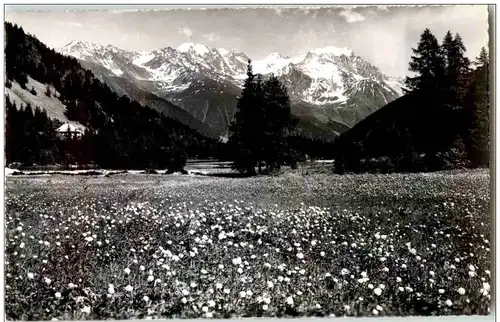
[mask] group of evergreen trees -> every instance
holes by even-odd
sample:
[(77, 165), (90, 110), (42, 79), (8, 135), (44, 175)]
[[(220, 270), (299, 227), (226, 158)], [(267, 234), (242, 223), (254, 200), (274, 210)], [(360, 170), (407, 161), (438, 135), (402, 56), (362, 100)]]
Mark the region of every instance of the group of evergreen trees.
[(7, 139), (5, 147), (6, 159), (11, 161), (15, 160), (19, 162), (27, 163), (48, 164), (55, 162), (55, 156), (59, 154), (55, 142), (56, 140), (54, 130), (58, 125), (47, 117), (46, 113), (38, 108), (33, 109), (31, 105), (17, 107), (15, 103), (11, 102), (10, 98), (6, 96), (5, 106), (6, 116), (5, 131)]
[(428, 156), (435, 157), (437, 153), (447, 153), (454, 152), (458, 154), (456, 161), (461, 163), (465, 162), (474, 167), (488, 165), (489, 157), (489, 90), (488, 86), (489, 76), (489, 58), (486, 49), (482, 48), (479, 56), (473, 64), (465, 56), (466, 49), (459, 34), (453, 37), (451, 31), (447, 32), (441, 45), (429, 29), (425, 29), (410, 61), (410, 71), (415, 72), (416, 76), (406, 78), (406, 92), (415, 94), (437, 102), (439, 107), (433, 116), (442, 124), (440, 133), (433, 141), (432, 150), (427, 151)]
[(230, 137), (228, 143), (233, 159), (233, 168), (248, 175), (254, 175), (257, 167), (260, 174), (264, 166), (267, 173), (278, 169), (285, 164), (294, 165), (300, 157), (299, 152), (291, 147), (289, 138), (298, 122), (292, 117), (290, 109), (290, 100), (284, 85), (273, 75), (264, 80), (261, 75), (254, 75), (252, 70), (251, 61), (249, 60), (246, 80), (241, 95), (238, 100), (237, 109), (234, 120), (230, 127)]
[(381, 172), (432, 171), (464, 167), (477, 167), (488, 166), (489, 158), (489, 58), (486, 49), (482, 49), (479, 57), (472, 64), (465, 55), (466, 49), (460, 36), (447, 32), (441, 44), (428, 28), (421, 35), (417, 48), (413, 48), (409, 69), (414, 74), (406, 78), (404, 91), (405, 95), (377, 111), (360, 122), (352, 129), (341, 135), (335, 142), (335, 168), (338, 173), (372, 171)]

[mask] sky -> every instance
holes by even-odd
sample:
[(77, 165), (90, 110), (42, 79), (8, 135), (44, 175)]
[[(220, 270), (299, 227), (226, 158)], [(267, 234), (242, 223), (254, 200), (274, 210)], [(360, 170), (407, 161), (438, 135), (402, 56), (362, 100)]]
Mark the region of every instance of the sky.
[(110, 7), (106, 10), (84, 10), (82, 6), (76, 9), (38, 6), (34, 7), (6, 6), (5, 20), (16, 23), (50, 47), (55, 48), (61, 47), (74, 40), (87, 41), (103, 45), (113, 45), (126, 50), (137, 51), (148, 51), (169, 46), (174, 48), (185, 42), (201, 43), (211, 47), (228, 49), (246, 53), (253, 60), (261, 59), (274, 52), (293, 56), (303, 54), (313, 49), (329, 46), (349, 48), (390, 76), (402, 77), (408, 74), (408, 64), (412, 53), (411, 48), (416, 47), (422, 32), (427, 27), (441, 41), (448, 30), (460, 34), (467, 49), (466, 55), (472, 58), (478, 56), (481, 46), (488, 46), (488, 9), (486, 5), (411, 6), (368, 6), (290, 7), (240, 8), (236, 7), (195, 9), (185, 9), (162, 7), (154, 10), (150, 8), (139, 10), (135, 7), (116, 9)]

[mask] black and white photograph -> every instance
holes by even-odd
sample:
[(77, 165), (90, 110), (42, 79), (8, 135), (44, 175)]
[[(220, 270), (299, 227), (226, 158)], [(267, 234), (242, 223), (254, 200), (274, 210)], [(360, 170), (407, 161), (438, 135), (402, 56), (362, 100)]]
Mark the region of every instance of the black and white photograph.
[(4, 304), (6, 320), (38, 321), (77, 320), (281, 318), (489, 316), (494, 312), (494, 158), (494, 5), (164, 5), (83, 5), (5, 4), (4, 11)]

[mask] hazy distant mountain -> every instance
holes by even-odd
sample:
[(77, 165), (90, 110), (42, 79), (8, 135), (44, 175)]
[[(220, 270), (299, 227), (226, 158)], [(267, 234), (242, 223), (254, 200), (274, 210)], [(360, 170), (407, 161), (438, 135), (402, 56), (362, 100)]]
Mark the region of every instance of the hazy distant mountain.
[[(175, 49), (168, 47), (150, 52), (130, 52), (111, 46), (105, 46), (84, 42), (72, 42), (58, 50), (62, 53), (77, 58), (116, 91), (137, 100), (137, 93), (152, 92), (152, 97), (169, 101), (179, 106), (198, 120), (207, 125), (219, 135), (226, 135), (227, 127), (235, 113), (236, 102), (246, 75), (247, 65), (249, 58), (246, 54), (222, 49), (210, 48), (202, 44), (185, 43)], [(301, 56), (291, 57), (277, 53), (272, 53), (262, 60), (257, 60), (252, 63), (254, 72), (265, 75), (274, 74), (280, 78), (288, 88), (292, 103), (292, 112), (301, 118), (300, 129), (306, 133), (316, 136), (332, 137), (344, 131), (381, 107), (401, 96), (402, 80), (386, 76), (377, 68), (354, 54), (350, 49), (329, 47), (312, 50)], [(147, 103), (147, 95), (141, 94), (142, 102)]]

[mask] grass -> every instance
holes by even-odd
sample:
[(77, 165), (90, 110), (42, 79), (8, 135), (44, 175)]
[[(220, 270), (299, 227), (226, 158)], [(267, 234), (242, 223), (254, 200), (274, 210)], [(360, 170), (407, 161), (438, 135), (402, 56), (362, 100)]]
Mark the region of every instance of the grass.
[(486, 171), (476, 171), (423, 174), (354, 175), (341, 176), (321, 174), (303, 176), (292, 173), (279, 176), (240, 179), (184, 176), (116, 175), (109, 178), (61, 176), (8, 177), (6, 187), (6, 278), (6, 313), (8, 319), (25, 320), (183, 317), (282, 316), (336, 316), (489, 314), (490, 304), (490, 253), (489, 176)]

